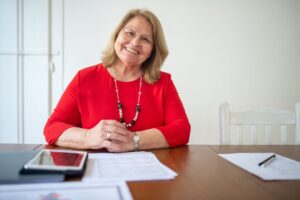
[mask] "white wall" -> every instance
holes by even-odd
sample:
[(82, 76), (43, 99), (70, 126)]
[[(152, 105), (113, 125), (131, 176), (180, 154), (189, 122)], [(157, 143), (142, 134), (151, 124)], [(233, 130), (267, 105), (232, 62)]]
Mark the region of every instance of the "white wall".
[(65, 0), (64, 66), (65, 74), (64, 85), (65, 87), (79, 69), (99, 62), (101, 51), (105, 48), (112, 31), (123, 15), (131, 8), (147, 8), (153, 11), (160, 19), (164, 29), (170, 53), (164, 65), (163, 70), (171, 73), (184, 104), (192, 126), (191, 144), (217, 144), (219, 140), (218, 107), (221, 102), (228, 101), (233, 109), (245, 109), (262, 105), (271, 106), (284, 109), (294, 109), (294, 104), (300, 100), (300, 0), (215, 0), (199, 1), (187, 0), (183, 1), (139, 0), (114, 1), (96, 0)]

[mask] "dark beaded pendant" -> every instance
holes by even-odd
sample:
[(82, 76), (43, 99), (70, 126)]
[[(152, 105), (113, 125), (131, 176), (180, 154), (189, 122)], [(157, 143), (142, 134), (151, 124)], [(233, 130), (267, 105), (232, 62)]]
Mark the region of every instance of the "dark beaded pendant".
[(140, 107), (139, 103), (136, 107), (136, 111), (139, 112), (140, 112)]
[(118, 105), (118, 109), (122, 109), (123, 108), (121, 103), (119, 101)]

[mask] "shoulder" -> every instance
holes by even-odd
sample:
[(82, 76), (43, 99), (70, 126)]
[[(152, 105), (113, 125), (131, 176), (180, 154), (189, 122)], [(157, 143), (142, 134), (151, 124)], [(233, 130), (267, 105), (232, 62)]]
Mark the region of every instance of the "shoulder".
[(80, 87), (93, 87), (100, 84), (107, 82), (108, 82), (109, 78), (110, 78), (109, 73), (108, 73), (106, 68), (104, 67), (102, 63), (91, 66), (87, 67), (86, 67), (78, 71), (74, 79)]
[(172, 81), (171, 74), (166, 72), (160, 71), (160, 76), (159, 80), (158, 80), (155, 82), (151, 84), (149, 83), (147, 83), (148, 86), (156, 90), (163, 90), (168, 89), (171, 84), (173, 84)]
[(79, 74), (82, 76), (91, 75), (96, 73), (94, 72), (98, 73), (102, 73), (106, 71), (105, 68), (102, 63), (100, 63), (98, 64), (86, 67), (78, 71), (78, 75)]
[(77, 76), (78, 79), (82, 81), (86, 80), (87, 78), (90, 81), (94, 79), (98, 79), (99, 77), (103, 77), (101, 78), (108, 76), (108, 73), (106, 69), (103, 65), (102, 63), (91, 66), (87, 67), (86, 67), (78, 71)]
[(89, 87), (97, 85), (101, 80), (109, 78), (108, 73), (105, 67), (101, 64), (97, 64), (92, 66), (91, 66), (80, 69), (73, 78), (71, 82), (69, 83), (70, 87), (77, 87), (81, 88), (84, 87)]
[(171, 78), (171, 74), (163, 71), (160, 71), (160, 79), (155, 83), (157, 84), (168, 85), (172, 80)]
[(171, 79), (171, 74), (163, 71), (160, 71), (160, 79)]

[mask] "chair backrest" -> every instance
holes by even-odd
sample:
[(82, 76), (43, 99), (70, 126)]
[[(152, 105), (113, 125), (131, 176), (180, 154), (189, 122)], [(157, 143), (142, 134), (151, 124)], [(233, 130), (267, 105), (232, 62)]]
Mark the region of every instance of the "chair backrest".
[(263, 128), (264, 135), (265, 141), (259, 144), (272, 144), (272, 127), (276, 126), (280, 126), (280, 144), (288, 144), (288, 134), (292, 131), (288, 131), (288, 127), (293, 126), (295, 127), (293, 132), (295, 132), (295, 142), (292, 144), (300, 144), (300, 103), (295, 104), (295, 111), (289, 111), (276, 109), (272, 108), (262, 107), (247, 111), (231, 111), (228, 102), (221, 104), (219, 108), (220, 135), (220, 144), (242, 144), (243, 137), (243, 133), (248, 131), (245, 131), (247, 128), (250, 135), (250, 144), (258, 144), (258, 132), (259, 134), (258, 127)]

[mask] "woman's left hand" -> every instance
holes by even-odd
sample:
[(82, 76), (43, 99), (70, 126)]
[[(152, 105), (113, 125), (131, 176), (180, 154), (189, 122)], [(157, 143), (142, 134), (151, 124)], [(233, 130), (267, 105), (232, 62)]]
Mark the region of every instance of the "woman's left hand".
[(122, 152), (133, 151), (134, 149), (134, 144), (132, 139), (134, 134), (134, 132), (127, 131), (130, 133), (125, 136), (128, 137), (127, 143), (123, 141), (110, 139), (109, 142), (110, 142), (106, 147), (106, 149), (110, 152)]

